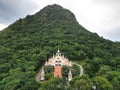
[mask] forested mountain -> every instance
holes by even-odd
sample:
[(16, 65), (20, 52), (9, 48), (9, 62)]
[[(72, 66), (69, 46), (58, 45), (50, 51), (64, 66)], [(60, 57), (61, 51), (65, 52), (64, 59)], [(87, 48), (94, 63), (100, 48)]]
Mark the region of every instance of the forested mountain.
[[(22, 19), (18, 20), (2, 31), (0, 31), (0, 90), (39, 90), (37, 89), (43, 86), (36, 82), (34, 77), (41, 67), (50, 56), (57, 51), (57, 50), (59, 46), (60, 51), (71, 60), (80, 64), (83, 66), (85, 72), (85, 76), (81, 77), (77, 77), (72, 80), (70, 84), (71, 84), (71, 87), (67, 90), (76, 90), (74, 89), (69, 89), (73, 87), (78, 88), (82, 88), (80, 87), (84, 86), (83, 89), (77, 89), (80, 90), (89, 90), (87, 89), (91, 87), (85, 86), (89, 84), (85, 84), (87, 83), (94, 82), (97, 87), (99, 87), (99, 90), (120, 90), (120, 43), (118, 42), (113, 42), (109, 40), (107, 40), (99, 36), (98, 34), (90, 32), (87, 30), (77, 22), (75, 17), (73, 13), (72, 13), (68, 10), (58, 5), (54, 4), (55, 5), (50, 5), (42, 9), (42, 10), (38, 12), (34, 15), (29, 15)], [(87, 80), (85, 81), (80, 81), (82, 80)], [(77, 87), (77, 84), (81, 84), (79, 85)], [(46, 89), (41, 89), (44, 90), (48, 90)], [(62, 89), (57, 89), (60, 90), (64, 90)], [(54, 81), (50, 81), (50, 83), (52, 82)], [(83, 82), (85, 83), (80, 83)], [(91, 85), (90, 83), (89, 86)]]

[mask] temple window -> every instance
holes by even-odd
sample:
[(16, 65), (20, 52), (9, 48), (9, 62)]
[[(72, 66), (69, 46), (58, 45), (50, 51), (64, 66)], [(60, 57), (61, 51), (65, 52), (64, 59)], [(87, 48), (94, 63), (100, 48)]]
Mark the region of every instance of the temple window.
[(58, 65), (61, 66), (61, 64)]
[(60, 63), (61, 63), (61, 61), (57, 61)]
[(55, 66), (61, 66), (61, 64), (55, 64)]

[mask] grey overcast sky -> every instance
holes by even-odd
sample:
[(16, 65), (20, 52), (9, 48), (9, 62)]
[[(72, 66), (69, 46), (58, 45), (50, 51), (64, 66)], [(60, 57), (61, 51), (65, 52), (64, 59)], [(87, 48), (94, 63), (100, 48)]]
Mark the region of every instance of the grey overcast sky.
[(120, 41), (120, 0), (0, 0), (0, 30), (4, 29), (6, 27), (12, 23), (20, 18), (24, 18), (26, 15), (30, 15), (35, 13), (42, 9), (44, 7), (48, 5), (54, 4), (58, 4), (62, 6), (67, 9), (71, 10), (75, 15), (77, 19), (78, 22), (87, 29), (92, 32), (95, 32), (107, 39), (109, 39), (113, 41)]

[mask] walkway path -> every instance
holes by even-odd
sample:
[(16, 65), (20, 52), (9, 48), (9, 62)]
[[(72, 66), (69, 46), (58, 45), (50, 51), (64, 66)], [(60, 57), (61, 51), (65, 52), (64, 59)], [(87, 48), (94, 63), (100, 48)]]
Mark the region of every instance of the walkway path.
[(72, 62), (72, 64), (74, 64), (80, 67), (80, 76), (84, 75), (83, 74), (83, 67), (80, 65), (76, 63)]

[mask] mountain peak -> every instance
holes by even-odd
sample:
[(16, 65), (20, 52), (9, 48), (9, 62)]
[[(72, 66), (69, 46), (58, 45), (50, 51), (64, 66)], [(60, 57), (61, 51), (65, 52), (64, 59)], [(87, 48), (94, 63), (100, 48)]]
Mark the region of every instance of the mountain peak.
[(63, 7), (57, 4), (51, 4), (53, 5), (49, 5), (44, 8), (49, 8), (47, 7), (52, 8), (53, 8), (57, 10), (65, 9)]
[(66, 9), (59, 5), (55, 4), (51, 5), (49, 5), (44, 8), (37, 13), (35, 14), (40, 17), (45, 18), (45, 20), (52, 20), (50, 19), (55, 20), (59, 20), (57, 21), (65, 19), (71, 21), (76, 21), (74, 14), (70, 11)]

